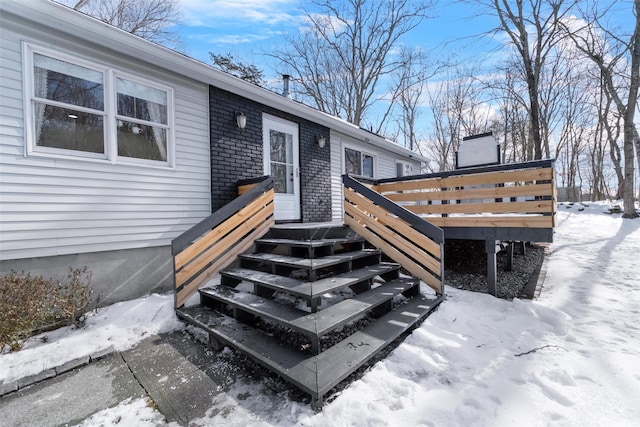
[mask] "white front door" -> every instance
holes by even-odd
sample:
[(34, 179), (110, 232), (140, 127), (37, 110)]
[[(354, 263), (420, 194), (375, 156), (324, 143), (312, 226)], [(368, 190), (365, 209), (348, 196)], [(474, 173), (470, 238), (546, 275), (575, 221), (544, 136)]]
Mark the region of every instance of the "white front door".
[(272, 116), (264, 114), (263, 119), (264, 174), (273, 176), (275, 191), (275, 220), (297, 220), (301, 219), (300, 210), (300, 182), (299, 159), (299, 145), (298, 124)]

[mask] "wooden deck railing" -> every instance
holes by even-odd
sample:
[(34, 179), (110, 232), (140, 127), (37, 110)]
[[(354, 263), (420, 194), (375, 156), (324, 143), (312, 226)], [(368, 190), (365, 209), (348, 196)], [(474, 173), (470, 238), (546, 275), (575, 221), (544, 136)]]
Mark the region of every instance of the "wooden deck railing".
[(392, 202), (348, 175), (343, 175), (344, 205), (344, 222), (351, 228), (412, 274), (419, 278), (432, 288), (440, 295), (444, 293), (443, 280), (444, 276), (443, 255), (443, 246), (444, 238), (442, 229), (428, 223), (402, 207)]
[(172, 252), (174, 263), (175, 308), (182, 306), (187, 299), (218, 272), (229, 265), (242, 253), (249, 249), (255, 240), (263, 236), (274, 223), (274, 196), (273, 181), (271, 177), (263, 177), (261, 182), (257, 184), (237, 198), (172, 241)]
[(556, 209), (556, 185), (554, 175), (553, 160), (542, 160), (532, 162), (463, 169), (448, 172), (380, 180), (375, 183), (373, 189), (419, 216), (427, 217), (428, 221), (441, 227), (506, 227), (529, 228), (553, 228)]

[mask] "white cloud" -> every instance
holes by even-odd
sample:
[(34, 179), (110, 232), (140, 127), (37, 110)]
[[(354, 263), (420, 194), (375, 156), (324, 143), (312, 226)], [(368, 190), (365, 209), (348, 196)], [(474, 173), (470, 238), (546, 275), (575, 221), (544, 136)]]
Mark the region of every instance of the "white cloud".
[(282, 23), (289, 23), (298, 19), (299, 13), (296, 7), (298, 2), (294, 0), (179, 0), (185, 25), (190, 26), (199, 26), (216, 28), (223, 25), (226, 27), (233, 26), (235, 21), (244, 26), (249, 20), (264, 25), (276, 25)]
[(238, 45), (247, 43), (251, 43), (264, 40), (269, 38), (269, 35), (249, 34), (238, 35), (230, 34), (225, 35), (215, 34), (199, 34), (190, 36), (188, 38), (202, 41), (211, 44), (215, 44)]

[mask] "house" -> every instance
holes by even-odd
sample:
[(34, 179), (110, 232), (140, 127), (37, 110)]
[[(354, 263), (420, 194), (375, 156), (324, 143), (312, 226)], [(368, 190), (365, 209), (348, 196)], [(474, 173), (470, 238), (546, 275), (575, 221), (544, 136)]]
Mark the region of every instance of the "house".
[(419, 172), (424, 158), (363, 129), (282, 96), (243, 81), (193, 59), (137, 37), (51, 1), (2, 0), (0, 10), (0, 272), (23, 270), (47, 276), (64, 275), (69, 266), (86, 266), (93, 272), (92, 285), (105, 304), (171, 288), (173, 279), (170, 241), (236, 197), (238, 181), (272, 174), (277, 193), (275, 202), (276, 220), (309, 222), (342, 221), (342, 174), (346, 172), (378, 179)]

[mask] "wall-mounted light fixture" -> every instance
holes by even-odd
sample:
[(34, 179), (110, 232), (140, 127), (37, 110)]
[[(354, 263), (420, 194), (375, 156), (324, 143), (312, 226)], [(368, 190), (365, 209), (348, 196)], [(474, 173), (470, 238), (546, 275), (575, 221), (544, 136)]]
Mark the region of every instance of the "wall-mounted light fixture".
[(243, 113), (241, 112), (236, 115), (236, 120), (238, 128), (242, 130), (243, 129), (246, 127), (247, 116)]
[(321, 136), (318, 136), (316, 140), (320, 148), (324, 148), (326, 141), (324, 136), (320, 135)]

